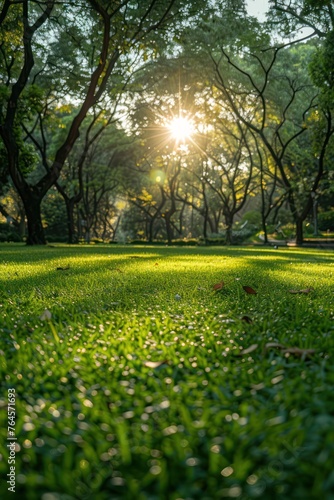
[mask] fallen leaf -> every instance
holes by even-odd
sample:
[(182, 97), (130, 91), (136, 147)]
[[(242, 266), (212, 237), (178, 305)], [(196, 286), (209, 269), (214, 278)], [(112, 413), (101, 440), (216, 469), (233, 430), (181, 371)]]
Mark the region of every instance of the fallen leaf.
[(46, 320), (50, 321), (52, 316), (50, 311), (46, 309), (45, 309), (41, 316), (40, 315), (40, 320), (44, 321)]
[(272, 348), (285, 349), (285, 346), (279, 343), (273, 342), (269, 342), (271, 343), (266, 343), (265, 346), (265, 350), (268, 349)]
[(248, 286), (243, 286), (244, 291), (248, 294), (257, 294), (257, 292), (252, 288)]
[(287, 347), (279, 343), (271, 342), (273, 343), (266, 343), (265, 346), (264, 350), (270, 349), (271, 348), (275, 348), (280, 349), (283, 354), (290, 354), (298, 357), (305, 358), (310, 357), (315, 353), (315, 349), (303, 349), (296, 347)]
[(314, 353), (315, 355), (315, 350), (313, 349), (301, 349), (297, 347), (290, 347), (292, 348), (287, 348), (282, 350), (282, 353), (286, 354), (290, 354), (299, 357), (304, 358), (311, 357)]
[(144, 362), (144, 366), (154, 369), (159, 367), (165, 364), (168, 364), (168, 361), (166, 360), (162, 360), (164, 361), (155, 361), (157, 362), (152, 361), (148, 361)]
[(296, 290), (289, 290), (289, 293), (294, 294), (308, 294), (312, 291), (314, 291), (314, 288), (312, 287), (310, 287), (306, 289)]
[(66, 267), (57, 267), (56, 270), (59, 271), (65, 271), (71, 268), (68, 266)]
[(258, 344), (252, 344), (252, 345), (245, 349), (242, 349), (238, 355), (241, 356), (249, 354), (256, 350), (258, 348)]
[(264, 388), (265, 386), (265, 384), (261, 382), (262, 383), (256, 384), (252, 384), (251, 387), (253, 389), (257, 391), (258, 391)]
[(121, 269), (117, 268), (113, 268), (109, 270), (111, 271), (115, 271), (116, 272), (123, 273), (123, 271)]
[(245, 315), (245, 316), (242, 317), (241, 320), (247, 322), (245, 323), (251, 324), (253, 321), (251, 318)]
[(224, 286), (224, 281), (222, 281), (218, 283), (214, 285), (213, 284), (213, 289), (217, 291), (222, 289)]

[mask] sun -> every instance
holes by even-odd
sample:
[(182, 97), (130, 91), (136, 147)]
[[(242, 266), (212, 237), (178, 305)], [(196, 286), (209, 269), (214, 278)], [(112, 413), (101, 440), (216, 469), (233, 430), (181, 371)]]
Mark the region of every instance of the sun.
[(189, 139), (194, 132), (194, 125), (192, 121), (186, 117), (179, 116), (172, 119), (172, 121), (168, 124), (168, 128), (170, 131), (173, 138), (178, 142), (183, 142), (187, 139)]

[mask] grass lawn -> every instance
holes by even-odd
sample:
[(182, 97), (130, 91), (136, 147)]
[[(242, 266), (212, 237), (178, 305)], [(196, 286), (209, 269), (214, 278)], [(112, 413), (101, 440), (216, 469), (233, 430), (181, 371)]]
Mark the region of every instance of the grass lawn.
[[(27, 248), (21, 245), (0, 245), (0, 429), (0, 498), (56, 500), (158, 499), (175, 500), (235, 498), (240, 499), (334, 499), (334, 252), (309, 249), (219, 248), (181, 248), (90, 246)], [(9, 458), (15, 456), (15, 495), (8, 491)], [(16, 454), (8, 446), (8, 422), (15, 425)], [(11, 400), (15, 394), (15, 422), (7, 415), (8, 388)], [(258, 294), (246, 293), (243, 286), (252, 287)], [(212, 288), (223, 280), (224, 286)]]

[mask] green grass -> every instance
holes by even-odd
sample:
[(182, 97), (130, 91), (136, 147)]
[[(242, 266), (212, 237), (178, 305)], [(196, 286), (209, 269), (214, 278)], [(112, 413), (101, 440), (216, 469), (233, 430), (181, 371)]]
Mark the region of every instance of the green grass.
[[(16, 495), (27, 500), (112, 499), (267, 499), (334, 499), (334, 335), (334, 256), (333, 252), (301, 249), (225, 248), (178, 248), (91, 246), (31, 248), (9, 244), (0, 246), (0, 350), (1, 498), (16, 498), (7, 489), (8, 460), (7, 433), (7, 390), (14, 387), (16, 392)], [(316, 351), (311, 357), (291, 355), (282, 349), (266, 348), (268, 342)], [(315, 288), (308, 294), (290, 294), (289, 289)], [(246, 284), (259, 293), (250, 296), (242, 289)], [(147, 361), (165, 362), (155, 369), (145, 365)], [(215, 292), (212, 286), (224, 279), (224, 289)], [(258, 348), (243, 356), (242, 350), (256, 344)], [(46, 309), (51, 312), (51, 319), (40, 319)], [(251, 323), (244, 322), (243, 315), (252, 319)]]

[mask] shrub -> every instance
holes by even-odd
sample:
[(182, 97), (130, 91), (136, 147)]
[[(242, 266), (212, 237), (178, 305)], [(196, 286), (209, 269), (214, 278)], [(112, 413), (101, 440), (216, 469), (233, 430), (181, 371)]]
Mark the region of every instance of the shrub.
[(63, 235), (64, 236), (52, 235), (47, 235), (46, 238), (47, 242), (50, 243), (57, 243), (55, 242), (62, 243), (67, 243), (68, 241), (68, 237)]
[(257, 228), (260, 228), (262, 223), (261, 212), (258, 210), (251, 210), (247, 212), (242, 216), (241, 223), (243, 223), (247, 221), (250, 225), (251, 224)]
[(0, 226), (0, 242), (22, 242), (22, 238), (18, 231), (16, 230), (15, 226), (10, 225), (6, 223), (1, 223)]
[(193, 238), (188, 238), (190, 239), (185, 238), (183, 239), (176, 239), (172, 240), (172, 245), (181, 246), (197, 246), (198, 242), (197, 239)]
[(94, 237), (90, 239), (90, 243), (99, 244), (104, 243), (104, 240), (100, 238), (99, 238)]
[(257, 232), (258, 228), (252, 224), (248, 224), (248, 225), (241, 229), (232, 231), (232, 241), (234, 244), (238, 244), (242, 243)]
[(9, 232), (7, 236), (7, 241), (10, 242), (22, 242), (22, 239), (20, 235), (16, 232)]
[(219, 236), (221, 237), (210, 237), (206, 238), (205, 243), (208, 245), (212, 246), (216, 246), (225, 245), (226, 243), (226, 239), (227, 238)]
[(144, 239), (133, 239), (135, 240), (131, 240), (129, 243), (133, 245), (147, 245), (148, 243), (148, 241)]
[(322, 231), (327, 231), (328, 229), (333, 232), (334, 228), (334, 210), (332, 211), (320, 212), (318, 215), (318, 228)]
[(129, 244), (134, 245), (166, 245), (167, 243), (167, 241), (163, 240), (155, 240), (151, 242), (150, 242), (145, 239), (134, 239), (136, 240), (131, 240), (130, 239)]
[(279, 231), (276, 231), (275, 236), (276, 239), (280, 240), (291, 239), (295, 238), (296, 234), (296, 228), (294, 223), (290, 223), (283, 226), (280, 226)]

